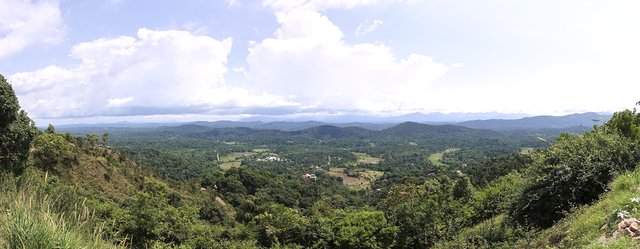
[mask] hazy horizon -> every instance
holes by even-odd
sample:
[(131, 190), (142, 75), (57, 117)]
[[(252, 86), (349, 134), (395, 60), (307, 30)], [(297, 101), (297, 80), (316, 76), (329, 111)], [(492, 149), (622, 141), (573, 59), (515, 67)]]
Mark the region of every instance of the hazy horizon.
[(182, 116), (178, 118), (165, 115), (157, 116), (143, 116), (139, 117), (131, 116), (124, 117), (104, 116), (97, 116), (86, 118), (77, 118), (46, 120), (36, 120), (36, 125), (41, 128), (46, 128), (49, 123), (55, 126), (92, 126), (101, 127), (105, 125), (123, 125), (123, 127), (150, 124), (185, 124), (201, 122), (207, 122), (262, 123), (266, 124), (283, 122), (288, 123), (298, 123), (315, 122), (327, 124), (348, 124), (352, 123), (375, 124), (396, 124), (406, 122), (413, 122), (433, 124), (455, 124), (468, 121), (491, 120), (518, 120), (523, 118), (540, 117), (544, 116), (561, 117), (573, 115), (581, 115), (594, 113), (601, 116), (609, 116), (613, 114), (608, 112), (587, 112), (583, 113), (575, 113), (559, 115), (538, 115), (516, 114), (494, 113), (413, 113), (405, 115), (387, 116), (332, 115), (324, 116), (288, 116), (284, 117), (278, 116), (242, 116), (230, 118), (229, 116), (215, 117), (208, 115), (197, 115), (186, 118)]
[(514, 117), (545, 115), (563, 115), (588, 112), (609, 113), (633, 107), (640, 91), (639, 56), (640, 35), (635, 24), (640, 23), (640, 1), (533, 1), (527, 2), (491, 1), (381, 0), (270, 0), (256, 1), (236, 0), (173, 2), (114, 0), (93, 1), (65, 0), (20, 1), (0, 0), (0, 72), (12, 84), (22, 106), (39, 125), (133, 122), (138, 123), (263, 119), (268, 120), (330, 120), (339, 116), (390, 117), (416, 113), (494, 113)]

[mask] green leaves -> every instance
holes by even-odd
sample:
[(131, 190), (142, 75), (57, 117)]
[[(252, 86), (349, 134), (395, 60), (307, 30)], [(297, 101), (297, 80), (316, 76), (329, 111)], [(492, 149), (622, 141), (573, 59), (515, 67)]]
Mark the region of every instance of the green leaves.
[(24, 111), (19, 111), (20, 107), (18, 101), (12, 88), (6, 81), (4, 77), (0, 74), (0, 171), (12, 171), (17, 174), (24, 169), (29, 150), (29, 146), (33, 137), (38, 133), (33, 122)]
[(44, 170), (45, 171), (51, 171), (59, 173), (63, 169), (71, 168), (71, 165), (77, 161), (76, 159), (78, 155), (78, 148), (73, 144), (69, 142), (61, 135), (50, 133), (44, 133), (37, 136), (33, 143), (34, 147), (32, 154), (34, 160), (35, 166)]
[(640, 158), (640, 151), (636, 143), (629, 139), (624, 134), (612, 133), (606, 133), (602, 130), (596, 130), (580, 136), (562, 135), (554, 146), (544, 151), (527, 173), (530, 183), (524, 190), (522, 194), (510, 209), (510, 216), (521, 225), (545, 228), (551, 226), (556, 221), (562, 218), (573, 208), (590, 203), (606, 190), (609, 183), (618, 172), (634, 168)]
[(399, 228), (388, 222), (383, 212), (379, 211), (359, 211), (357, 212), (345, 212), (338, 214), (338, 220), (335, 224), (335, 244), (336, 248), (390, 248), (394, 246)]
[(17, 119), (17, 114), (20, 108), (17, 98), (11, 86), (1, 74), (0, 76), (0, 130), (6, 129), (9, 125)]
[(169, 187), (164, 183), (156, 180), (146, 179), (144, 183), (144, 189), (135, 196), (132, 200), (132, 205), (129, 210), (132, 221), (124, 230), (133, 235), (134, 245), (141, 247), (153, 241), (159, 241), (165, 243), (175, 243), (179, 244), (190, 239), (195, 231), (193, 229), (197, 228), (198, 208), (187, 206), (175, 207), (170, 205), (169, 201), (171, 194)]
[(269, 207), (267, 211), (253, 218), (252, 224), (256, 227), (258, 236), (258, 241), (265, 246), (271, 246), (278, 243), (289, 244), (289, 243), (302, 242), (302, 237), (306, 227), (309, 222), (307, 218), (299, 213), (297, 210), (291, 209), (279, 204), (274, 204)]

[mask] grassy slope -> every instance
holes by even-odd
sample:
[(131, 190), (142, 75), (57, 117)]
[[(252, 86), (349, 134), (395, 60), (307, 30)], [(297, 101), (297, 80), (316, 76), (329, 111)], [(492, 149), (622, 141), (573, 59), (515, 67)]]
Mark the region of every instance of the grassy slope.
[(46, 193), (45, 179), (35, 172), (30, 172), (19, 177), (3, 175), (1, 180), (2, 184), (0, 188), (0, 211), (0, 248), (119, 248), (101, 238), (100, 225), (92, 222), (93, 214), (83, 203), (77, 203), (72, 206), (64, 205), (65, 198), (64, 194), (50, 195)]
[(545, 247), (572, 248), (640, 248), (640, 242), (634, 242), (627, 238), (620, 238), (609, 241), (606, 244), (598, 240), (603, 235), (609, 237), (616, 229), (616, 225), (620, 220), (617, 216), (617, 212), (623, 210), (628, 211), (631, 217), (640, 217), (640, 204), (632, 202), (630, 198), (640, 197), (640, 168), (632, 172), (627, 173), (616, 178), (611, 185), (611, 190), (603, 195), (601, 200), (591, 205), (580, 208), (566, 218), (562, 220), (552, 227), (543, 231), (533, 240), (522, 243), (536, 248)]
[[(616, 239), (611, 239), (611, 235), (616, 229), (616, 224), (621, 220), (616, 216), (619, 211), (624, 210), (629, 212), (629, 217), (640, 218), (640, 203), (631, 202), (631, 198), (640, 197), (640, 168), (632, 172), (626, 173), (618, 177), (612, 182), (610, 191), (603, 194), (599, 201), (591, 205), (587, 205), (575, 210), (571, 214), (548, 229), (536, 232), (508, 225), (510, 221), (503, 214), (461, 231), (454, 239), (436, 244), (434, 248), (466, 248), (470, 246), (478, 248), (640, 248), (640, 242), (634, 241), (627, 237), (620, 237)], [(603, 235), (610, 240), (605, 243), (599, 240)]]
[(197, 191), (187, 184), (160, 179), (154, 171), (138, 164), (116, 152), (97, 147), (88, 151), (79, 151), (77, 162), (63, 167), (55, 174), (32, 167), (20, 176), (0, 175), (0, 248), (114, 248), (113, 244), (102, 239), (102, 224), (97, 223), (92, 210), (85, 205), (86, 198), (118, 203), (133, 195), (140, 189), (145, 178), (154, 178), (164, 182), (180, 195), (185, 203), (193, 202), (200, 198)]

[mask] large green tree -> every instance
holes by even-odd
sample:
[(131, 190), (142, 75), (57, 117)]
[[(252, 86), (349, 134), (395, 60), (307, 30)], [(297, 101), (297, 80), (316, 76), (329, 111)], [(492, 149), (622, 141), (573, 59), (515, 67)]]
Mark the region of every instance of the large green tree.
[(12, 171), (18, 173), (25, 167), (31, 141), (37, 133), (34, 122), (28, 117), (26, 112), (21, 110), (16, 96), (11, 86), (1, 74), (0, 77), (0, 171)]

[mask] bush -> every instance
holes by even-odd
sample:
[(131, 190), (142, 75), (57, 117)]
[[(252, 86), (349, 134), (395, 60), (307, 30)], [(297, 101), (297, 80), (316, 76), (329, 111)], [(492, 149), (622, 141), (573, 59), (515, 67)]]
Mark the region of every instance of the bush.
[(77, 161), (78, 151), (77, 147), (73, 144), (67, 141), (63, 135), (44, 133), (37, 136), (33, 143), (34, 145), (33, 153), (32, 153), (35, 165), (45, 171), (60, 172), (63, 168), (68, 168)]
[(522, 194), (509, 210), (510, 216), (517, 222), (526, 226), (545, 228), (550, 227), (556, 221), (562, 218), (573, 208), (593, 202), (602, 193), (606, 190), (609, 183), (618, 172), (634, 168), (640, 158), (637, 144), (615, 133), (605, 133), (600, 129), (580, 136), (561, 135), (556, 144), (543, 152), (543, 156), (536, 161), (529, 172), (530, 184), (526, 186)]

